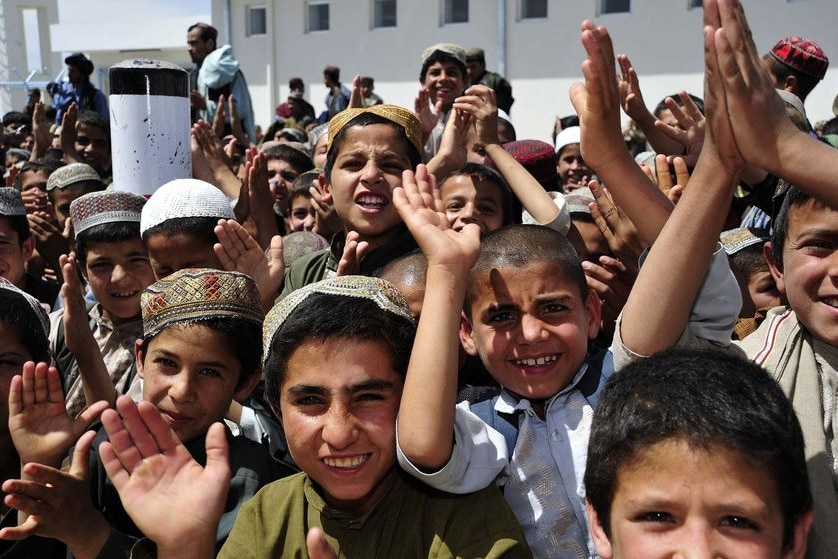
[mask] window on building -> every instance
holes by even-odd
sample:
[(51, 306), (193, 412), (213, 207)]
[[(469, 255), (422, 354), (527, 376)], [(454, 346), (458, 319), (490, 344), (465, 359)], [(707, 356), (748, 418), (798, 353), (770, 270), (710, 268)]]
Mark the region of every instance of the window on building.
[(257, 5), (253, 6), (247, 6), (246, 29), (246, 36), (265, 35), (267, 32), (267, 21), (266, 6), (262, 5)]
[(307, 32), (328, 31), (329, 29), (329, 2), (309, 2), (307, 6)]
[(703, 0), (688, 0), (688, 9), (692, 9), (701, 8), (703, 7)]
[(468, 23), (469, 19), (469, 0), (444, 0), (443, 5), (443, 24)]
[(396, 0), (373, 0), (374, 6), (373, 13), (374, 11), (373, 27), (376, 28), (397, 27), (397, 4)]
[(27, 70), (32, 71), (41, 72), (43, 69), (43, 63), (41, 50), (39, 12), (37, 8), (23, 8), (22, 13)]
[(630, 0), (599, 0), (599, 14), (626, 13), (630, 12)]
[(547, 0), (521, 0), (521, 19), (528, 19), (547, 18)]

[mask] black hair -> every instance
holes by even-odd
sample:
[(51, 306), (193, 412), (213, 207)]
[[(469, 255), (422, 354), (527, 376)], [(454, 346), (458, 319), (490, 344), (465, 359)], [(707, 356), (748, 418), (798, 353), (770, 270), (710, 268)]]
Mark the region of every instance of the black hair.
[(461, 60), (450, 54), (437, 50), (426, 59), (424, 61), (422, 65), (419, 78), (420, 82), (424, 82), (427, 72), (431, 65), (438, 62), (442, 63), (451, 62), (455, 63), (460, 70), (463, 80), (467, 74), (466, 65)]
[(300, 174), (294, 181), (288, 195), (289, 208), (296, 198), (303, 197), (309, 200), (312, 198), (310, 188), (313, 180), (316, 180), (319, 175), (319, 171), (307, 171), (307, 172)]
[(714, 349), (673, 349), (631, 363), (609, 379), (600, 397), (593, 420), (584, 479), (587, 498), (597, 513), (606, 535), (610, 536), (610, 514), (620, 469), (630, 465), (644, 449), (661, 442), (677, 439), (685, 440), (692, 448), (706, 451), (718, 447), (741, 454), (747, 462), (773, 474), (783, 514), (784, 547), (790, 543), (795, 522), (812, 507), (801, 428), (789, 400), (768, 373), (753, 363)]
[[(212, 316), (205, 319), (198, 319), (193, 322), (175, 324), (169, 327), (183, 327), (195, 324), (205, 326), (216, 332), (223, 334), (229, 347), (240, 364), (241, 368), (239, 377), (235, 387), (237, 390), (246, 384), (253, 374), (257, 373), (260, 369), (262, 356), (262, 325), (239, 317), (227, 316), (223, 317)], [(148, 347), (151, 342), (160, 332), (153, 336), (142, 338), (141, 349), (144, 360), (147, 353)], [(165, 331), (167, 327), (160, 331)]]
[(266, 160), (282, 160), (288, 162), (300, 174), (315, 168), (311, 158), (305, 153), (286, 144), (277, 144), (263, 150)]
[(146, 230), (142, 234), (142, 238), (145, 242), (152, 236), (157, 235), (172, 236), (180, 234), (197, 238), (202, 244), (206, 244), (211, 246), (218, 242), (214, 229), (218, 223), (219, 217), (184, 217), (182, 218), (174, 218), (168, 219)]
[(76, 258), (81, 268), (86, 266), (87, 255), (90, 243), (117, 243), (127, 241), (134, 239), (140, 239), (140, 224), (137, 222), (111, 222), (94, 226), (81, 232), (76, 236), (75, 243)]
[(374, 77), (365, 76), (360, 78), (360, 85), (362, 86), (366, 85), (367, 86), (374, 86)]
[(588, 290), (587, 283), (578, 254), (568, 240), (560, 233), (548, 227), (537, 225), (511, 225), (489, 233), (482, 238), (480, 254), (469, 275), (464, 306), (465, 315), (470, 318), (476, 289), (492, 269), (515, 268), (521, 269), (537, 263), (548, 262), (557, 266), (559, 275), (578, 287), (583, 301), (587, 298)]
[(11, 216), (5, 215), (0, 215), (0, 219), (5, 219), (9, 224), (11, 229), (17, 233), (18, 237), (18, 243), (20, 247), (31, 237), (31, 231), (26, 216), (16, 215)]
[(192, 25), (188, 28), (187, 32), (191, 32), (192, 30), (196, 28), (200, 30), (200, 38), (204, 41), (212, 40), (217, 44), (218, 33), (217, 29), (210, 25), (202, 22), (199, 22)]
[[(694, 95), (688, 93), (688, 95), (696, 105), (701, 113), (704, 114), (705, 110), (704, 101), (700, 98)], [(653, 112), (654, 116), (658, 118), (663, 110), (667, 110), (668, 108), (665, 102), (666, 97), (658, 103)], [(667, 97), (671, 97), (679, 107), (683, 107), (683, 102), (679, 93), (675, 93)]]
[(26, 348), (35, 362), (50, 362), (51, 356), (47, 335), (35, 311), (20, 293), (15, 293), (8, 289), (0, 289), (0, 307), (4, 310), (0, 316), (0, 322), (13, 325), (18, 332), (20, 341)]
[(27, 131), (31, 131), (32, 118), (23, 112), (17, 111), (9, 111), (3, 115), (2, 120), (3, 127), (10, 125), (19, 125), (24, 126)]
[(101, 129), (106, 133), (108, 140), (110, 140), (110, 126), (108, 121), (97, 112), (93, 110), (83, 110), (78, 113), (77, 123), (80, 125), (82, 124)]
[(289, 81), (289, 88), (293, 90), (295, 89), (299, 89), (304, 88), (304, 81), (299, 77), (292, 77)]
[[(406, 376), (408, 364), (416, 330), (414, 322), (381, 308), (373, 301), (364, 298), (318, 293), (313, 293), (296, 307), (275, 333), (264, 371), (266, 399), (278, 414), (281, 387), (289, 359), (300, 346), (308, 342), (327, 342), (334, 339), (342, 339), (374, 342), (382, 344), (391, 357), (393, 369), (402, 379)], [(334, 363), (338, 369), (340, 364)]]
[(411, 168), (416, 168), (422, 161), (422, 156), (414, 145), (408, 138), (403, 128), (394, 122), (374, 113), (366, 112), (360, 114), (348, 122), (334, 137), (328, 149), (326, 162), (324, 168), (324, 175), (329, 181), (331, 172), (338, 154), (341, 143), (347, 131), (354, 126), (365, 126), (375, 124), (385, 124), (390, 126), (395, 129), (400, 140), (404, 143), (411, 166)]
[(789, 76), (795, 76), (799, 93), (798, 97), (804, 99), (814, 88), (820, 82), (819, 78), (800, 72), (785, 64), (779, 61), (771, 55), (765, 55), (764, 59), (769, 61), (770, 65), (769, 70), (779, 83), (783, 83)]
[(339, 84), (340, 78), (340, 68), (336, 66), (332, 65), (328, 65), (323, 69), (323, 74), (328, 77), (332, 81)]
[(48, 176), (66, 164), (58, 159), (50, 158), (38, 158), (38, 159), (25, 162), (21, 168), (19, 174), (20, 175), (26, 172), (45, 172)]
[(494, 169), (485, 165), (476, 163), (468, 162), (460, 169), (452, 172), (445, 177), (440, 183), (439, 188), (441, 190), (447, 181), (458, 176), (467, 176), (478, 180), (492, 183), (496, 185), (500, 191), (502, 203), (502, 227), (514, 223), (514, 212), (513, 208), (514, 200), (514, 196), (506, 180)]
[(783, 269), (783, 250), (788, 229), (789, 213), (792, 207), (801, 206), (811, 200), (815, 203), (824, 206), (820, 202), (816, 200), (808, 193), (792, 185), (787, 191), (776, 217), (775, 217), (772, 225), (771, 240), (771, 253), (777, 267), (781, 270)]
[[(744, 248), (729, 256), (730, 266), (737, 278), (741, 276), (746, 281), (755, 273), (768, 269), (768, 263), (764, 257), (763, 248), (764, 242), (759, 242)], [(761, 235), (767, 236), (767, 231), (763, 230), (759, 230)]]

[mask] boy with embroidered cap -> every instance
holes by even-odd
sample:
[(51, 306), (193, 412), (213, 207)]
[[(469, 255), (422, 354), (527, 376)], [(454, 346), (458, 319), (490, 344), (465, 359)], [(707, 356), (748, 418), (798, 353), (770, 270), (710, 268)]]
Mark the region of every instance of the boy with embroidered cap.
[(60, 288), (57, 283), (34, 277), (26, 271), (26, 263), (32, 256), (34, 251), (35, 239), (31, 234), (24, 204), (20, 192), (10, 187), (1, 187), (0, 192), (0, 277), (4, 277), (13, 284), (27, 292), (49, 308), (54, 305)]
[[(57, 366), (64, 376), (63, 382), (67, 409), (74, 418), (87, 404), (103, 399), (112, 404), (118, 394), (126, 394), (134, 378), (134, 344), (142, 335), (142, 321), (140, 299), (142, 291), (155, 281), (145, 245), (139, 235), (141, 212), (146, 202), (145, 197), (122, 191), (103, 191), (84, 195), (70, 203), (69, 213), (74, 224), (76, 252), (63, 262), (67, 273), (62, 295), (65, 301), (64, 308), (51, 314), (52, 325), (50, 339)], [(77, 269), (81, 273), (97, 301), (86, 309), (82, 300)]]
[(399, 217), (392, 202), (392, 190), (402, 184), (402, 171), (414, 169), (421, 161), (421, 128), (418, 118), (411, 112), (401, 107), (385, 104), (363, 109), (346, 109), (329, 121), (327, 161), (321, 181), (324, 202), (333, 204), (336, 212), (343, 222), (344, 231), (334, 235), (329, 248), (300, 259), (287, 271), (282, 297), (308, 283), (348, 273), (371, 275), (390, 261), (415, 249), (417, 245)]
[(178, 270), (186, 268), (223, 268), (213, 248), (218, 239), (214, 230), (220, 219), (236, 219), (230, 201), (216, 186), (197, 179), (175, 179), (161, 186), (149, 199), (142, 212), (139, 232), (147, 246), (151, 263), (157, 278), (162, 278)]
[[(255, 282), (243, 274), (206, 269), (189, 269), (177, 272), (150, 286), (142, 295), (143, 337), (134, 344), (138, 374), (143, 380), (143, 407), (154, 407), (199, 464), (207, 461), (203, 441), (209, 427), (223, 418), (232, 400), (245, 398), (260, 379), (262, 311)], [(51, 448), (50, 460), (38, 460), (30, 482), (15, 482), (13, 491), (15, 507), (29, 515), (39, 509), (30, 499), (36, 494), (47, 501), (54, 497), (42, 494), (45, 482), (63, 486), (84, 503), (70, 519), (66, 515), (39, 519), (39, 523), (25, 523), (5, 533), (9, 537), (22, 537), (32, 534), (47, 534), (66, 543), (70, 552), (77, 556), (124, 557), (142, 533), (127, 516), (117, 493), (104, 471), (98, 449), (106, 437), (103, 430), (96, 437), (82, 436), (74, 455), (84, 461), (84, 452), (93, 445), (88, 457), (89, 491), (76, 478), (80, 477), (78, 470), (65, 474), (56, 470), (66, 448)], [(228, 497), (220, 508), (221, 519), (213, 538), (219, 547), (225, 540), (241, 505), (264, 484), (285, 474), (262, 446), (243, 437), (234, 437), (229, 432), (222, 434), (231, 448), (229, 469), (219, 482), (228, 486)], [(36, 422), (38, 407), (62, 401), (60, 386), (51, 386), (48, 394), (28, 392), (24, 383), (17, 426), (11, 434), (17, 448), (48, 448), (57, 438), (55, 432), (45, 432)], [(117, 402), (117, 409), (127, 418), (137, 411), (131, 399), (123, 396)], [(114, 441), (129, 435), (111, 431)], [(167, 507), (178, 506), (177, 502), (168, 501)]]
[(456, 98), (461, 96), (466, 86), (466, 52), (461, 46), (450, 43), (438, 43), (425, 49), (421, 54), (422, 64), (419, 77), (421, 87), (415, 102), (415, 111), (421, 120), (422, 142), (424, 149), (423, 156), (425, 161), (429, 161), (439, 150), (444, 128)]
[(770, 74), (776, 88), (791, 92), (805, 102), (808, 95), (824, 77), (829, 65), (829, 59), (819, 45), (815, 41), (805, 38), (794, 36), (790, 36), (779, 40), (769, 52), (762, 57), (763, 63)]
[[(219, 557), (396, 557), (531, 557), (521, 530), (493, 486), (468, 496), (449, 496), (414, 481), (398, 469), (395, 456), (395, 418), (415, 327), (405, 301), (392, 284), (376, 278), (348, 275), (308, 285), (286, 297), (266, 317), (264, 340), (267, 395), (283, 420), (292, 454), (303, 472), (267, 486), (245, 505)], [(162, 526), (152, 518), (165, 513), (160, 502), (154, 511), (152, 498), (129, 509), (141, 524), (152, 527), (159, 551), (186, 539), (197, 542), (197, 548), (206, 550), (213, 505), (200, 505), (201, 518), (185, 518), (175, 526)], [(109, 473), (118, 483), (125, 502), (131, 502), (130, 483), (146, 472), (162, 481), (166, 478), (132, 462), (131, 442), (113, 436), (105, 458)], [(213, 491), (196, 480), (200, 475), (212, 472), (187, 464), (194, 474), (174, 489), (189, 502)], [(179, 465), (171, 458), (179, 449), (158, 457), (161, 465), (167, 461), (174, 475)], [(114, 413), (103, 417), (108, 430), (120, 429)], [(170, 438), (146, 419), (146, 430)], [(210, 556), (196, 551), (195, 557)], [(213, 448), (224, 451), (208, 439)]]

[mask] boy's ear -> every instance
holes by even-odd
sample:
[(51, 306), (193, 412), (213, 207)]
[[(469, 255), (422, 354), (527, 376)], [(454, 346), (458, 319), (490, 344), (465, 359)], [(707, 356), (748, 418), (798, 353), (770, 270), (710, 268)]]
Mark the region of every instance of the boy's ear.
[(138, 375), (142, 380), (143, 376), (143, 369), (144, 355), (142, 349), (143, 338), (140, 338), (135, 341), (134, 347), (134, 351), (135, 361)]
[(602, 304), (597, 293), (594, 289), (588, 289), (585, 303), (586, 315), (587, 315), (588, 339), (592, 339), (596, 338), (599, 332), (601, 325)]
[(795, 522), (793, 530), (793, 537), (788, 549), (786, 551), (785, 557), (791, 559), (803, 559), (806, 555), (808, 538), (813, 521), (813, 511), (809, 510)]
[(323, 193), (322, 198), (323, 203), (331, 204), (333, 201), (330, 184), (326, 179), (325, 174), (321, 173), (318, 178), (319, 184)]
[(261, 375), (261, 370), (257, 369), (251, 373), (249, 377), (244, 384), (237, 388), (233, 396), (234, 401), (240, 402), (249, 396), (259, 382)]
[(30, 234), (30, 236), (23, 242), (21, 252), (24, 263), (29, 261), (32, 256), (34, 252), (36, 241), (35, 236)]
[(464, 312), (461, 312), (461, 316), (459, 332), (459, 337), (461, 344), (467, 353), (472, 356), (478, 356), (478, 350), (473, 338), (473, 329), (468, 318), (466, 316)]
[(611, 559), (613, 556), (613, 550), (609, 539), (600, 521), (598, 514), (587, 498), (585, 504), (590, 530), (598, 556), (602, 559)]
[(765, 259), (768, 264), (770, 272), (775, 281), (778, 291), (785, 296), (786, 293), (786, 289), (784, 281), (784, 274), (782, 269), (775, 260), (772, 253), (772, 244), (770, 241), (763, 244), (763, 254)]

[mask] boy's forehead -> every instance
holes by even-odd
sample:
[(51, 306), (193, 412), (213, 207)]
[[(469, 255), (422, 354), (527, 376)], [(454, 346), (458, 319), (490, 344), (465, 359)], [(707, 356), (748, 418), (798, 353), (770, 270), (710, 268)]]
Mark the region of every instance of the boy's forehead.
[(813, 198), (810, 198), (799, 204), (791, 205), (788, 209), (788, 226), (786, 234), (787, 238), (805, 233), (809, 230), (817, 229), (819, 231), (838, 236), (838, 210), (832, 208)]
[(394, 152), (401, 156), (407, 157), (407, 148), (405, 140), (400, 136), (392, 125), (381, 123), (350, 126), (345, 132), (338, 148), (338, 155), (351, 152), (365, 152), (374, 147), (376, 151), (389, 151)]
[(521, 303), (523, 299), (542, 294), (549, 295), (562, 294), (581, 299), (582, 295), (573, 280), (565, 277), (561, 265), (552, 261), (542, 260), (519, 266), (503, 266), (480, 270), (474, 268), (470, 279), (471, 287), (471, 302), (473, 309), (496, 304)]

